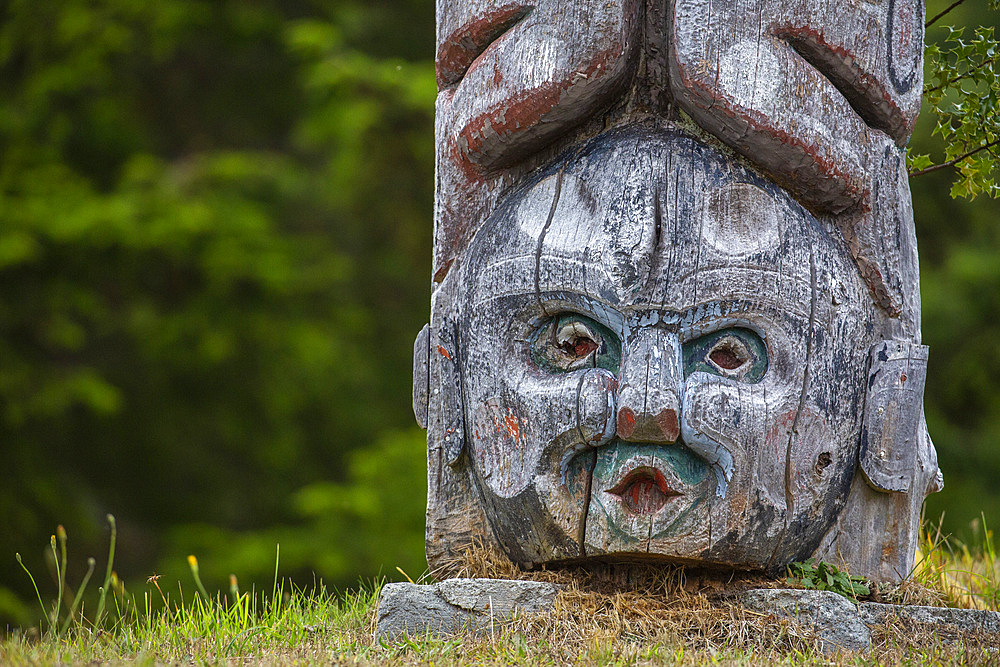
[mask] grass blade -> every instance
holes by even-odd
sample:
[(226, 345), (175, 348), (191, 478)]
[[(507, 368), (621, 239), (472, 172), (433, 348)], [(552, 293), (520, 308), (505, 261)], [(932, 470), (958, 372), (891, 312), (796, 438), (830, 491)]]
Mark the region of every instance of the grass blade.
[(48, 614), (45, 609), (44, 603), (42, 601), (39, 590), (33, 576), (23, 562), (20, 554), (16, 552), (15, 556), (16, 560), (28, 576), (32, 584), (38, 600), (41, 609), (44, 615), (48, 618)]
[(76, 594), (68, 615), (61, 629), (61, 633), (65, 633), (68, 629), (82, 600), (86, 588), (95, 569), (96, 561), (93, 557), (88, 559), (88, 569)]
[(111, 533), (109, 551), (106, 573), (103, 586), (100, 589), (100, 596), (96, 615), (94, 621), (94, 625), (97, 629), (101, 627), (106, 600), (106, 595), (112, 578), (113, 566), (116, 542), (116, 521), (114, 516), (110, 513), (106, 516), (111, 528)]
[(189, 555), (187, 558), (189, 566), (196, 584), (198, 591), (207, 603), (210, 599), (205, 588), (202, 583), (201, 578), (200, 580), (199, 566), (197, 559), (194, 555)]
[[(57, 632), (58, 623), (63, 591), (63, 576), (60, 569), (60, 562), (57, 550), (57, 535), (51, 535), (50, 540), (50, 547), (52, 552), (58, 587), (58, 592), (56, 605), (52, 613), (49, 629), (50, 632)], [(63, 535), (65, 535), (64, 528)]]

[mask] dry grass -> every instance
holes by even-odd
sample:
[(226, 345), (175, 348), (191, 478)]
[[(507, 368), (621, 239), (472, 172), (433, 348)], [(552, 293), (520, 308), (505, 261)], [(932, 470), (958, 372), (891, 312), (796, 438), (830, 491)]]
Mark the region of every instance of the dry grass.
[(997, 557), (993, 531), (988, 528), (984, 517), (972, 522), (971, 529), (977, 543), (975, 547), (943, 534), (939, 526), (925, 525), (922, 530), (921, 541), (913, 577), (914, 581), (933, 591), (941, 605), (959, 608), (1000, 610), (1000, 561)]
[[(595, 659), (597, 663), (702, 664), (780, 663), (785, 664), (896, 664), (903, 661), (918, 664), (965, 664), (989, 661), (999, 638), (965, 633), (943, 636), (940, 630), (911, 623), (874, 628), (873, 635), (874, 650), (867, 656), (847, 654), (824, 656), (818, 636), (782, 618), (749, 610), (737, 603), (738, 593), (748, 588), (788, 586), (786, 582), (735, 574), (722, 581), (709, 572), (672, 567), (627, 564), (521, 571), (502, 555), (478, 546), (447, 566), (451, 576), (541, 580), (564, 585), (551, 612), (516, 620), (504, 633), (503, 640), (528, 647), (518, 655), (526, 662), (541, 658), (558, 663)], [(943, 595), (911, 580), (900, 586), (875, 590), (870, 599), (886, 602), (935, 605)], [(464, 642), (483, 641), (467, 637)]]
[(677, 566), (630, 564), (599, 564), (563, 569), (520, 571), (501, 555), (481, 547), (468, 550), (455, 569), (456, 576), (541, 580), (562, 585), (564, 589), (558, 594), (553, 612), (520, 623), (520, 631), (557, 637), (568, 645), (581, 648), (596, 637), (644, 641), (670, 635), (670, 644), (680, 646), (743, 646), (752, 638), (767, 634), (774, 646), (786, 649), (806, 649), (808, 640), (783, 624), (769, 624), (767, 615), (750, 611), (734, 603), (734, 596), (746, 588), (776, 585), (776, 582), (754, 577), (730, 578), (724, 582)]
[[(552, 612), (517, 620), (508, 628), (513, 637), (536, 647), (546, 647), (556, 662), (576, 656), (592, 656), (599, 646), (616, 661), (679, 664), (752, 661), (799, 664), (868, 662), (890, 664), (906, 661), (931, 664), (967, 664), (1000, 659), (988, 651), (997, 645), (998, 637), (963, 633), (942, 633), (940, 629), (907, 622), (873, 629), (874, 651), (867, 657), (845, 654), (832, 657), (823, 655), (818, 637), (783, 618), (751, 611), (736, 602), (740, 592), (749, 588), (788, 587), (786, 582), (735, 573), (722, 580), (712, 573), (676, 567), (627, 564), (521, 571), (503, 556), (485, 548), (474, 547), (446, 567), (451, 576), (463, 576), (546, 581), (563, 585)], [(900, 604), (938, 604), (948, 599), (943, 592), (911, 580), (900, 586), (876, 588), (868, 600)], [(650, 647), (670, 648), (665, 655), (662, 650), (650, 652)]]

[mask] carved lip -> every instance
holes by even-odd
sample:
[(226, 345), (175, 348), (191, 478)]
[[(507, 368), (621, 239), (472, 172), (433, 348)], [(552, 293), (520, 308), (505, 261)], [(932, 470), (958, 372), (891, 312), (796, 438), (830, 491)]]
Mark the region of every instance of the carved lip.
[(635, 514), (647, 515), (656, 513), (664, 507), (670, 499), (685, 494), (673, 487), (681, 485), (675, 483), (671, 485), (663, 471), (654, 465), (650, 465), (648, 457), (642, 457), (646, 460), (641, 464), (633, 459), (620, 469), (624, 473), (616, 484), (605, 492), (617, 498), (626, 510)]

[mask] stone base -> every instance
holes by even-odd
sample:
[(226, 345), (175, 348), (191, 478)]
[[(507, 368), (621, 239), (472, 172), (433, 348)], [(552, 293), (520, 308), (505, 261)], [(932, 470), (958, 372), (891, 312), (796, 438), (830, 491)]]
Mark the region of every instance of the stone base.
[[(479, 632), (509, 620), (516, 614), (543, 612), (552, 609), (559, 587), (553, 584), (529, 581), (486, 579), (449, 579), (433, 585), (402, 583), (387, 584), (381, 591), (378, 608), (376, 638), (388, 640), (427, 633), (450, 634), (462, 631)], [(1000, 612), (862, 602), (858, 604), (834, 592), (790, 589), (752, 589), (741, 594), (739, 598), (748, 609), (793, 620), (803, 633), (819, 639), (824, 652), (833, 653), (839, 650), (864, 651), (871, 647), (871, 627), (887, 623), (914, 623), (935, 629), (943, 638), (964, 633), (996, 633), (1000, 638)]]
[(1000, 633), (1000, 612), (864, 602), (858, 604), (834, 592), (790, 589), (752, 589), (743, 594), (740, 599), (750, 609), (794, 620), (801, 628), (819, 638), (824, 651), (830, 653), (840, 650), (868, 650), (871, 646), (870, 628), (877, 625), (899, 623), (916, 623), (932, 627), (944, 637), (958, 633)]
[(464, 630), (473, 631), (488, 630), (491, 625), (509, 620), (516, 613), (532, 613), (551, 609), (559, 587), (553, 584), (529, 581), (486, 579), (449, 579), (436, 584), (422, 585), (407, 583), (391, 583), (384, 586), (379, 598), (376, 633), (377, 639), (394, 639), (404, 635), (413, 636), (426, 633), (449, 634)]

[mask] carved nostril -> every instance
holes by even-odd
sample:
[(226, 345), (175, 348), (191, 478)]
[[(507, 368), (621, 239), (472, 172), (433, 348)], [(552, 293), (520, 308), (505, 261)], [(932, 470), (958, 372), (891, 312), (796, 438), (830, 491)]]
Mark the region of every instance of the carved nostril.
[(655, 418), (664, 436), (666, 442), (673, 443), (678, 439), (680, 430), (678, 416), (675, 410), (667, 408), (661, 411)]
[(622, 407), (619, 411), (617, 417), (617, 433), (620, 438), (627, 439), (631, 437), (635, 426), (636, 418), (634, 413), (629, 407)]
[(670, 408), (665, 408), (655, 415), (644, 413), (639, 416), (630, 408), (626, 406), (619, 409), (616, 421), (616, 432), (619, 438), (626, 440), (636, 440), (661, 443), (673, 443), (678, 440), (680, 433), (680, 426), (677, 410)]

